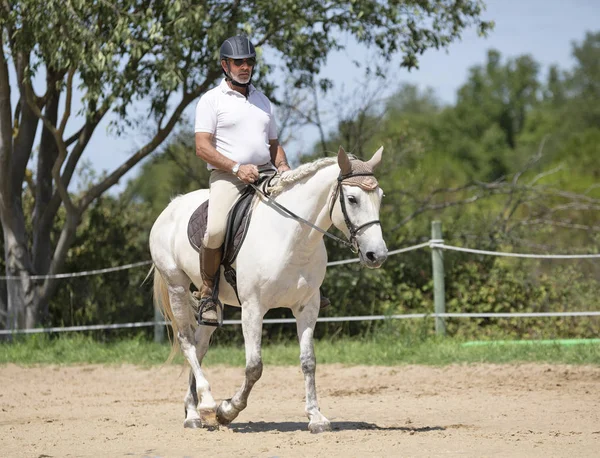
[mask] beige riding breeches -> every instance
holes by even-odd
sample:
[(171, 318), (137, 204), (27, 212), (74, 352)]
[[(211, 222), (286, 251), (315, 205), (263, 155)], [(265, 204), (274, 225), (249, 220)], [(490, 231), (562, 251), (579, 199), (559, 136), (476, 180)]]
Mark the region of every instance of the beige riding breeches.
[(220, 247), (224, 241), (228, 212), (247, 185), (231, 173), (220, 170), (212, 170), (210, 177), (210, 185), (207, 227), (204, 239), (204, 246), (210, 249), (215, 249)]

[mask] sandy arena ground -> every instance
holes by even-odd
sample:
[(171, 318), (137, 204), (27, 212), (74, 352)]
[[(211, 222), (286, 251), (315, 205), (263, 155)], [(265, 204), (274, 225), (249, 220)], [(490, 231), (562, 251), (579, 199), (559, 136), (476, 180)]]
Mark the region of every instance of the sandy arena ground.
[[(371, 456), (565, 457), (600, 457), (600, 367), (529, 365), (472, 365), (437, 368), (414, 366), (386, 367), (346, 367), (339, 365), (318, 366), (318, 389), (322, 412), (332, 421), (333, 432), (311, 436), (304, 414), (303, 378), (299, 367), (266, 367), (250, 398), (249, 406), (228, 429), (213, 431), (183, 429), (183, 399), (187, 381), (187, 368), (183, 374), (180, 367), (155, 368), (86, 366), (61, 367), (49, 366), (26, 368), (13, 365), (0, 366), (0, 457), (134, 456), (171, 457), (289, 456), (354, 457)], [(206, 368), (216, 399), (229, 398), (242, 380), (243, 368), (217, 367)]]

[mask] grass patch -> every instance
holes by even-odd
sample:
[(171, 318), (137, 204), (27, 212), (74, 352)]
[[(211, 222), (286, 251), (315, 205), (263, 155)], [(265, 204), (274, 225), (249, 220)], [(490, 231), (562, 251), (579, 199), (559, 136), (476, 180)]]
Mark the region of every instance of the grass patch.
[[(397, 365), (408, 364), (445, 365), (455, 363), (509, 363), (528, 362), (600, 365), (600, 344), (596, 342), (573, 345), (562, 345), (555, 343), (531, 343), (520, 345), (505, 343), (482, 345), (464, 345), (463, 341), (447, 338), (384, 335), (370, 338), (341, 339), (315, 341), (315, 350), (319, 364), (336, 363), (351, 365)], [(131, 364), (147, 366), (164, 364), (170, 349), (169, 344), (157, 344), (140, 338), (104, 343), (82, 335), (51, 338), (44, 335), (35, 335), (17, 338), (13, 343), (0, 343), (0, 363), (31, 364)], [(296, 341), (263, 345), (263, 360), (266, 365), (299, 365), (299, 347)], [(210, 348), (205, 361), (207, 365), (218, 365), (243, 366), (245, 362), (243, 346), (217, 346)], [(180, 365), (184, 358), (179, 354), (173, 362)]]
[(153, 343), (141, 338), (122, 340), (109, 343), (100, 342), (90, 337), (79, 335), (66, 336), (62, 335), (52, 338), (39, 334), (28, 336), (21, 336), (11, 343), (4, 342), (0, 344), (0, 363), (33, 364), (124, 364), (128, 363), (146, 366), (160, 364), (165, 361), (169, 353), (169, 346)]

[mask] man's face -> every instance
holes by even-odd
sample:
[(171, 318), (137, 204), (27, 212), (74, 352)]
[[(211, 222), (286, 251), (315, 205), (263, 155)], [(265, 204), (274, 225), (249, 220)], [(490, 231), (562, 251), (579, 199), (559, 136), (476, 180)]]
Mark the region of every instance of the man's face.
[[(255, 64), (255, 58), (246, 58), (244, 59), (227, 59), (229, 66), (230, 71), (233, 78), (240, 83), (245, 84), (249, 82), (251, 77), (252, 69)], [(228, 71), (224, 61), (222, 61), (222, 65), (224, 66), (224, 70)]]

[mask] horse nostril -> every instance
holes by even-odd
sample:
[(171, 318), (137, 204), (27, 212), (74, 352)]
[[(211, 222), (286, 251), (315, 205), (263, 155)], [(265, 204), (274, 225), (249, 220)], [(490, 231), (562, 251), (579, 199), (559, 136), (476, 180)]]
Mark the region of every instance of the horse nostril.
[(370, 260), (368, 261), (374, 262), (378, 259), (377, 258), (374, 252), (370, 251), (366, 253), (366, 257)]

